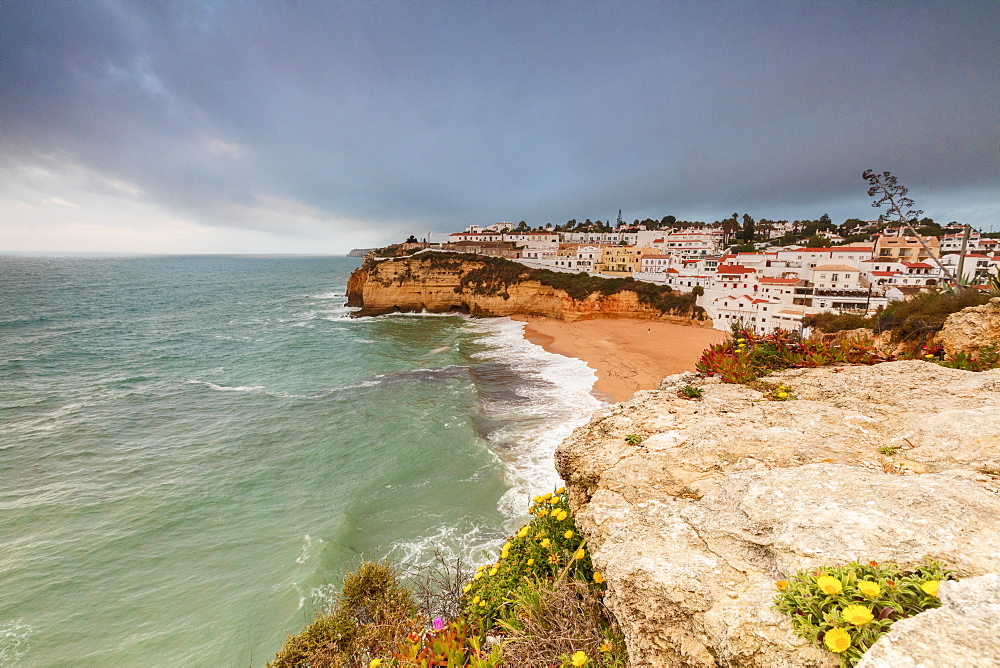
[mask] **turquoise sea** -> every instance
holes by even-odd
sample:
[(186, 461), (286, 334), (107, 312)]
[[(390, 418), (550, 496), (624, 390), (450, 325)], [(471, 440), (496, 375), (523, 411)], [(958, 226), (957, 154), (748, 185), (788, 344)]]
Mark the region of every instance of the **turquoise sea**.
[(582, 362), (549, 354), (522, 339), (522, 326), (508, 319), (473, 319), (459, 316), (407, 315), (352, 319), (344, 302), (347, 277), (360, 261), (341, 257), (0, 257), (0, 666), (260, 666), (319, 609), (343, 574), (365, 556), (388, 555), (404, 565), (426, 562), (435, 548), (479, 563), (521, 519), (529, 497), (558, 485), (551, 457), (556, 444), (601, 404), (589, 393), (595, 376)]

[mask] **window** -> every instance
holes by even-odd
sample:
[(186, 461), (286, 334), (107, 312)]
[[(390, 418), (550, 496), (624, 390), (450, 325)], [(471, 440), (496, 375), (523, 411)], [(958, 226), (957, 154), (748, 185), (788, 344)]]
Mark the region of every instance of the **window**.
[(835, 282), (839, 280), (839, 274), (832, 274), (831, 281)]

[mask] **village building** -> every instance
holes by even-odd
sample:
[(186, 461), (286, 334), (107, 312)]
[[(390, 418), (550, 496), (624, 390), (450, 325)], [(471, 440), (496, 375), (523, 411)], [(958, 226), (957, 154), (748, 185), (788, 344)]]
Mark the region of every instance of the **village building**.
[(633, 273), (641, 271), (642, 267), (641, 261), (643, 256), (657, 254), (655, 249), (648, 247), (610, 246), (603, 248), (601, 259), (595, 266), (596, 272), (618, 276), (626, 276), (630, 277)]
[(939, 238), (932, 236), (921, 237), (905, 236), (891, 236), (881, 235), (876, 238), (874, 257), (881, 259), (893, 258), (903, 261), (911, 261), (920, 262), (941, 256)]

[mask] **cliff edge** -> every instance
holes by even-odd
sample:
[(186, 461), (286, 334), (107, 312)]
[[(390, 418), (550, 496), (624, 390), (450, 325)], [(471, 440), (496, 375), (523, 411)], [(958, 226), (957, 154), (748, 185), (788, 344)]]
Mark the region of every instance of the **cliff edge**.
[(695, 295), (628, 279), (606, 279), (534, 269), (503, 259), (464, 254), (450, 254), (428, 252), (404, 258), (367, 261), (351, 275), (348, 284), (348, 306), (360, 308), (358, 316), (379, 315), (396, 312), (465, 313), (482, 316), (539, 315), (567, 321), (604, 318), (628, 318), (656, 320), (710, 327), (711, 321), (703, 318), (703, 311), (695, 305)]
[[(578, 525), (587, 537), (595, 567), (605, 575), (609, 587), (606, 602), (623, 627), (633, 666), (837, 666), (835, 654), (813, 647), (794, 633), (789, 619), (772, 609), (775, 581), (791, 578), (797, 570), (871, 559), (913, 569), (927, 556), (947, 562), (963, 579), (986, 575), (986, 595), (997, 589), (995, 575), (1000, 568), (1000, 370), (972, 373), (917, 360), (867, 366), (785, 370), (764, 380), (792, 386), (796, 400), (778, 402), (753, 389), (688, 374), (666, 378), (658, 390), (640, 392), (630, 401), (599, 411), (556, 450), (557, 467), (567, 484)], [(944, 583), (940, 617), (966, 618), (957, 628), (932, 624), (937, 645), (917, 641), (917, 652), (892, 644), (908, 632), (910, 620), (901, 622), (868, 653), (865, 665), (999, 665), (1000, 642), (991, 630), (1000, 625), (1000, 607), (993, 601), (967, 602), (953, 583)], [(703, 389), (702, 399), (684, 399), (677, 391), (687, 383)], [(944, 655), (955, 646), (972, 655)], [(625, 442), (631, 433), (642, 438), (637, 446)]]

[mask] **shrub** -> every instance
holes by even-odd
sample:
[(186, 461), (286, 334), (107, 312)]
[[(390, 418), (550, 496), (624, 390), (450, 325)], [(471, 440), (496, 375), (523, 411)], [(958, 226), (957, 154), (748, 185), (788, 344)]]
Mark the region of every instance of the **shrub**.
[(873, 561), (866, 564), (855, 562), (842, 566), (810, 571), (800, 571), (790, 581), (780, 581), (776, 584), (778, 591), (774, 599), (774, 608), (791, 617), (793, 627), (798, 635), (839, 655), (842, 666), (853, 666), (870, 646), (897, 620), (912, 616), (927, 609), (940, 607), (936, 589), (940, 581), (955, 578), (942, 562), (928, 560), (926, 565), (907, 573), (893, 564), (881, 565)]
[(573, 659), (580, 661), (586, 656), (605, 666), (625, 666), (628, 660), (621, 631), (603, 603), (604, 581), (600, 573), (594, 571), (585, 541), (577, 531), (564, 489), (535, 498), (528, 512), (535, 517), (504, 544), (495, 563), (483, 566), (465, 588), (465, 617), (475, 628), (500, 634), (505, 665), (528, 666), (570, 665)]
[[(489, 668), (501, 665), (536, 666), (597, 664), (607, 666), (627, 666), (628, 659), (621, 630), (603, 604), (604, 578), (594, 570), (585, 544), (569, 511), (564, 489), (534, 498), (529, 510), (534, 519), (505, 543), (495, 563), (480, 567), (468, 582), (460, 561), (452, 565), (439, 556), (435, 563), (418, 571), (411, 592), (398, 572), (384, 563), (367, 562), (346, 576), (331, 608), (295, 636), (290, 636), (269, 666), (288, 668), (295, 666), (325, 667), (334, 666), (467, 666)], [(484, 644), (487, 631), (496, 637), (488, 650)]]
[(806, 317), (803, 322), (805, 326), (814, 327), (828, 333), (861, 328), (873, 329), (876, 333), (889, 332), (892, 343), (910, 341), (918, 346), (923, 344), (931, 334), (940, 330), (949, 315), (968, 307), (985, 304), (991, 295), (973, 290), (966, 289), (954, 291), (942, 290), (923, 293), (910, 300), (892, 302), (874, 315), (867, 317), (855, 314), (820, 313)]
[(385, 647), (397, 644), (409, 634), (423, 628), (416, 618), (411, 592), (400, 584), (399, 573), (385, 563), (365, 562), (356, 570), (345, 576), (341, 590), (329, 612), (320, 615), (299, 634), (289, 636), (269, 667), (280, 668), (308, 665), (314, 667), (338, 666), (364, 662), (383, 651)]
[(464, 617), (483, 630), (491, 630), (511, 608), (510, 592), (517, 591), (528, 581), (551, 580), (562, 577), (592, 582), (594, 575), (589, 554), (569, 512), (568, 501), (563, 491), (536, 497), (528, 510), (535, 518), (504, 544), (496, 562), (480, 566), (472, 580), (464, 587)]
[(960, 290), (953, 292), (941, 291), (920, 294), (912, 300), (893, 302), (882, 313), (876, 316), (873, 329), (877, 332), (891, 331), (892, 342), (913, 341), (922, 346), (930, 335), (942, 328), (947, 316), (968, 307), (984, 304), (989, 300), (989, 295), (973, 290)]
[(634, 446), (638, 445), (642, 442), (642, 438), (638, 435), (634, 434), (627, 434), (624, 439), (626, 444)]
[(864, 328), (872, 328), (874, 324), (874, 319), (857, 314), (842, 314), (831, 312), (825, 312), (807, 316), (803, 320), (803, 326), (815, 328), (827, 333)]
[(800, 368), (824, 366), (834, 364), (873, 364), (894, 359), (878, 352), (869, 340), (860, 338), (831, 343), (804, 340), (799, 336), (780, 329), (763, 337), (750, 330), (739, 330), (725, 343), (712, 345), (704, 351), (695, 368), (701, 373), (708, 375), (718, 374), (723, 381), (729, 383), (749, 383), (764, 375), (787, 368)]
[[(506, 665), (514, 666), (535, 667), (581, 665), (628, 666), (628, 659), (623, 637), (617, 624), (604, 605), (600, 590), (579, 580), (558, 579), (552, 583), (535, 581), (529, 582), (512, 594), (512, 610), (499, 624), (505, 635), (503, 654)], [(573, 655), (577, 657), (579, 663), (571, 664)]]

